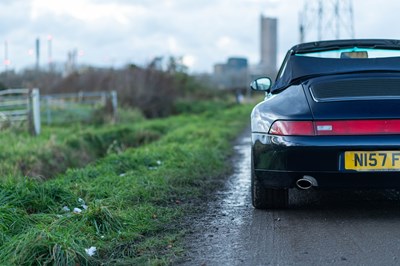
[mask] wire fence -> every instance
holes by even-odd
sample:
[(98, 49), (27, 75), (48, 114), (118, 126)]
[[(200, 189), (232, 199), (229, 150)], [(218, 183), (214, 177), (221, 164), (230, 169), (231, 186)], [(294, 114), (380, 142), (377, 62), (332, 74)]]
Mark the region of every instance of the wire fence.
[(40, 134), (41, 120), (49, 125), (79, 122), (86, 122), (91, 123), (96, 119), (96, 115), (99, 116), (109, 115), (112, 120), (116, 120), (118, 103), (116, 91), (106, 92), (102, 91), (96, 92), (86, 92), (54, 94), (40, 96), (39, 89), (9, 89), (0, 91), (0, 129), (7, 128), (13, 126), (27, 126), (28, 130), (34, 135)]
[(41, 107), (42, 115), (42, 119), (47, 125), (56, 124), (61, 124), (75, 122), (88, 122), (93, 121), (95, 114), (103, 115), (102, 114), (97, 112), (108, 107), (111, 115), (115, 120), (117, 109), (117, 95), (116, 91), (106, 92), (102, 91), (96, 92), (86, 92), (82, 91), (77, 93), (68, 93), (44, 95), (41, 97), (42, 109)]

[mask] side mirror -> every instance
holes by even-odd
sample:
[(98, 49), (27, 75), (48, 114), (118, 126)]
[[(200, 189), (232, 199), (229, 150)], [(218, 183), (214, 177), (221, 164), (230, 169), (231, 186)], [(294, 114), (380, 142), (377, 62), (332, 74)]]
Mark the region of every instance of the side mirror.
[(271, 83), (272, 83), (270, 78), (264, 77), (263, 78), (259, 78), (251, 82), (250, 86), (252, 90), (259, 91), (269, 92), (269, 91), (271, 87)]

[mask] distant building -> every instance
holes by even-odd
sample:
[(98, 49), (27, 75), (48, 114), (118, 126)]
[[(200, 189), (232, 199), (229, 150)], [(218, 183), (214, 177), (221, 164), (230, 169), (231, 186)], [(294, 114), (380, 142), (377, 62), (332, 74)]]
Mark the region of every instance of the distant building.
[(214, 70), (213, 77), (214, 83), (218, 88), (223, 89), (231, 89), (247, 87), (249, 79), (248, 76), (248, 61), (246, 58), (238, 57), (232, 57), (227, 59), (227, 63), (219, 63), (214, 65)]
[(260, 42), (260, 51), (261, 59), (260, 57), (259, 70), (261, 71), (266, 75), (271, 76), (275, 76), (277, 69), (277, 38), (278, 40), (277, 34), (277, 30), (278, 20), (275, 18), (263, 17), (265, 16), (261, 15)]
[(233, 58), (228, 58), (227, 67), (232, 70), (236, 70), (239, 71), (247, 68), (248, 66), (248, 61), (246, 58), (236, 57), (231, 57)]
[(274, 80), (277, 72), (277, 32), (278, 20), (274, 18), (265, 17), (261, 14), (260, 27), (260, 61), (258, 64), (249, 66), (247, 58), (239, 57), (229, 57), (226, 63), (219, 63), (214, 65), (214, 72), (212, 76), (213, 84), (221, 89), (235, 89), (248, 88), (250, 81), (258, 77), (263, 77), (268, 76)]
[(222, 63), (218, 63), (214, 65), (214, 75), (223, 75), (226, 71), (227, 67), (226, 66), (227, 64)]

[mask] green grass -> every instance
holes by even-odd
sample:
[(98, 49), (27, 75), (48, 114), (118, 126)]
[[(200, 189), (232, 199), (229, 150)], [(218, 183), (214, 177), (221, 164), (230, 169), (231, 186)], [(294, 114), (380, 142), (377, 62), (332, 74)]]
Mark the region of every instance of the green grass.
[[(64, 174), (61, 169), (43, 179), (30, 179), (20, 168), (12, 169), (12, 174), (3, 169), (3, 178), (0, 182), (0, 245), (0, 265), (97, 265), (101, 264), (122, 265), (146, 264), (153, 265), (166, 265), (171, 263), (184, 252), (180, 242), (185, 229), (181, 227), (181, 221), (193, 202), (203, 197), (206, 192), (214, 187), (218, 178), (231, 171), (227, 159), (232, 152), (231, 142), (248, 122), (251, 105), (223, 107), (214, 107), (199, 114), (177, 116), (159, 120), (143, 121), (137, 124), (83, 129), (79, 127), (46, 129), (43, 135), (36, 139), (23, 134), (8, 137), (9, 143), (13, 143), (15, 154), (8, 150), (12, 162), (4, 161), (4, 165), (9, 167), (15, 162), (28, 160), (27, 166), (49, 163), (55, 165), (64, 163), (68, 169)], [(82, 168), (70, 168), (79, 165), (80, 153), (85, 153), (98, 160)], [(88, 256), (84, 250), (92, 246), (98, 249), (93, 256)], [(59, 153), (61, 160), (51, 163), (53, 152)], [(74, 208), (81, 208), (81, 213), (71, 212)], [(18, 140), (25, 141), (27, 146), (18, 144)]]
[(84, 127), (83, 125), (75, 124), (68, 127), (44, 127), (40, 136), (36, 137), (30, 135), (26, 132), (13, 129), (2, 131), (2, 138), (0, 138), (0, 145), (2, 148), (0, 155), (0, 177), (15, 176), (27, 176), (39, 179), (48, 179), (65, 170), (71, 167), (81, 167), (98, 158), (114, 153), (120, 153), (131, 147), (137, 147), (157, 140), (170, 128), (177, 125), (173, 123), (152, 121), (141, 121), (143, 122), (128, 124), (128, 123), (111, 126), (104, 126), (100, 127), (90, 126)]

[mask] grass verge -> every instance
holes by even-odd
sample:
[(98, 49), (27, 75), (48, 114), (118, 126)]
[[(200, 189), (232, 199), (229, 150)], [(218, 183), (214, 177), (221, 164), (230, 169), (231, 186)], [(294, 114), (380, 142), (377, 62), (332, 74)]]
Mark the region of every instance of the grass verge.
[[(103, 139), (85, 132), (65, 141), (71, 147), (80, 147), (82, 139), (101, 147), (93, 152), (105, 153), (105, 157), (81, 169), (70, 169), (66, 173), (45, 182), (23, 177), (4, 178), (0, 184), (0, 201), (3, 209), (0, 216), (0, 264), (13, 265), (42, 265), (46, 264), (65, 265), (133, 265), (140, 264), (161, 265), (170, 264), (182, 251), (179, 241), (184, 229), (180, 227), (180, 220), (192, 201), (201, 198), (206, 190), (215, 182), (215, 178), (229, 172), (227, 157), (232, 153), (231, 142), (247, 123), (251, 107), (250, 104), (223, 109), (217, 109), (197, 115), (179, 116), (147, 122), (138, 127), (136, 133), (143, 129), (156, 134), (147, 144), (127, 149), (117, 149), (125, 135), (128, 143), (130, 133), (113, 135), (104, 128)], [(120, 132), (125, 132), (126, 128), (122, 127)], [(103, 141), (108, 144), (101, 145)]]

